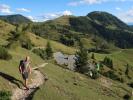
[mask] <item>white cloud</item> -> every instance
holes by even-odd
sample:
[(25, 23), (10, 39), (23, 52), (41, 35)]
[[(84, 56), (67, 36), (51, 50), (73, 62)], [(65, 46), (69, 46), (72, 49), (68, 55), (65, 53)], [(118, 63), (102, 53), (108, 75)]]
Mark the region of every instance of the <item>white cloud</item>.
[(27, 16), (30, 20), (34, 22), (38, 22), (38, 20), (32, 16)]
[(82, 4), (89, 4), (90, 5), (95, 4), (99, 4), (103, 2), (106, 2), (108, 0), (77, 0), (79, 1), (75, 1), (68, 3), (68, 5), (73, 6), (81, 5)]
[(30, 12), (30, 10), (28, 9), (22, 8), (18, 8), (15, 10), (22, 12)]
[(11, 7), (5, 4), (0, 4), (0, 12), (4, 14), (12, 14), (13, 13), (10, 8)]
[(120, 13), (117, 15), (118, 17), (119, 18), (125, 22), (128, 23), (133, 23), (133, 8), (129, 9), (128, 11), (124, 11)]
[(119, 7), (114, 8), (117, 10), (121, 10), (121, 8)]
[(50, 13), (44, 14), (39, 17), (41, 17), (43, 21), (54, 19), (64, 15), (68, 15), (66, 16), (72, 15), (72, 12), (67, 10), (60, 12)]
[(106, 2), (122, 2), (129, 1), (133, 1), (133, 0), (74, 0), (76, 1), (69, 2), (68, 5), (72, 6), (76, 6), (85, 4), (89, 5), (96, 4), (100, 4)]
[(72, 12), (67, 10), (63, 12), (63, 15), (72, 15)]

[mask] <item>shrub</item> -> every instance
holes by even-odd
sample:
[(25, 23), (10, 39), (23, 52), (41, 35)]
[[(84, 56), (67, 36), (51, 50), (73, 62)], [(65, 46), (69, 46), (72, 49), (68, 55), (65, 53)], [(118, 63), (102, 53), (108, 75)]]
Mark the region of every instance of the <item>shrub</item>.
[(22, 47), (29, 50), (31, 49), (33, 45), (30, 39), (26, 34), (27, 33), (21, 33), (21, 34), (18, 39), (19, 40)]
[(23, 42), (22, 45), (23, 48), (30, 50), (32, 48), (32, 44), (31, 41), (26, 41), (28, 42)]
[(110, 68), (113, 69), (113, 60), (108, 57), (105, 57), (103, 61), (103, 65), (104, 64)]
[(11, 96), (11, 93), (7, 91), (0, 91), (0, 100), (10, 100)]
[(0, 59), (7, 60), (9, 60), (13, 57), (7, 52), (9, 51), (5, 50), (7, 49), (1, 46), (0, 47)]
[(110, 70), (112, 71), (110, 71), (103, 73), (103, 75), (113, 80), (116, 80), (122, 83), (124, 82), (124, 79), (115, 74), (114, 71)]
[(60, 42), (68, 46), (73, 46), (74, 44), (74, 37), (73, 39), (72, 35), (67, 36), (63, 35), (61, 35), (60, 38)]
[(45, 60), (46, 58), (46, 54), (45, 50), (41, 49), (36, 49), (32, 51), (43, 59)]
[(91, 58), (91, 59), (95, 59), (95, 56), (93, 52)]
[(133, 82), (129, 83), (128, 82), (128, 86), (132, 88), (133, 88)]
[(96, 71), (98, 70), (92, 70), (92, 75), (93, 73), (92, 78), (92, 79), (96, 79), (99, 78), (100, 74)]
[(127, 94), (123, 96), (123, 99), (126, 100), (131, 100), (131, 96), (128, 94)]

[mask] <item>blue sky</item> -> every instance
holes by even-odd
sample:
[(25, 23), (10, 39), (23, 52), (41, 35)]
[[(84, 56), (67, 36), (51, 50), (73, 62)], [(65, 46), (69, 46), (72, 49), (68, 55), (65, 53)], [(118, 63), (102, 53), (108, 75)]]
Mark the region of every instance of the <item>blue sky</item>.
[(113, 14), (122, 20), (127, 23), (133, 23), (133, 0), (0, 0), (0, 15), (20, 14), (21, 14), (30, 18), (31, 20), (36, 21), (43, 21), (56, 18), (63, 15), (69, 15), (82, 16), (86, 15), (90, 12), (95, 11), (105, 11)]

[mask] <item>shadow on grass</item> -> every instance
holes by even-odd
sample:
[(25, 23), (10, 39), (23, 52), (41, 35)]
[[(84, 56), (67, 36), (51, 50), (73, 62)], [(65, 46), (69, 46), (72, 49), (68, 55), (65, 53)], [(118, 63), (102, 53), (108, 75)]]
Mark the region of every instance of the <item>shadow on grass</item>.
[(21, 83), (23, 85), (22, 81), (21, 81), (17, 79), (12, 76), (9, 75), (2, 72), (0, 72), (0, 76), (9, 81), (13, 84), (14, 84), (19, 88), (21, 88), (19, 83)]

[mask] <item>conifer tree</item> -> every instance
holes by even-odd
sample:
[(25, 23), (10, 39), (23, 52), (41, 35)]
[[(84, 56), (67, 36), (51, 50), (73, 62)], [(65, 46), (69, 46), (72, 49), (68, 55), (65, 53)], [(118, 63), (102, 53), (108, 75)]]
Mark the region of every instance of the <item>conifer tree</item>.
[(48, 40), (46, 47), (46, 49), (45, 50), (47, 59), (54, 57), (53, 56), (53, 52), (50, 42)]
[(83, 73), (87, 72), (88, 70), (87, 63), (88, 65), (88, 54), (86, 49), (84, 48), (82, 43), (80, 41), (79, 44), (79, 51), (76, 52), (76, 59), (75, 63), (76, 67), (76, 71)]

